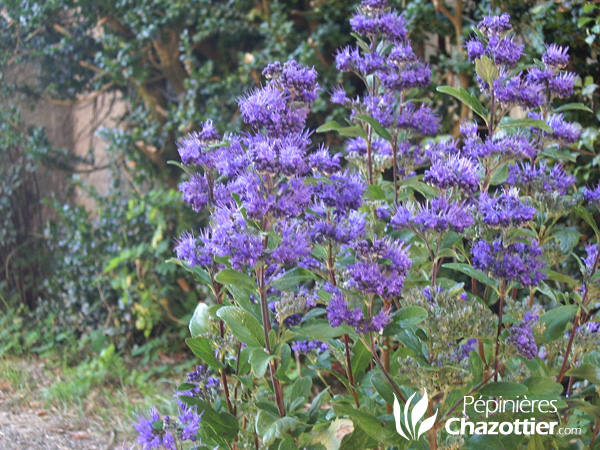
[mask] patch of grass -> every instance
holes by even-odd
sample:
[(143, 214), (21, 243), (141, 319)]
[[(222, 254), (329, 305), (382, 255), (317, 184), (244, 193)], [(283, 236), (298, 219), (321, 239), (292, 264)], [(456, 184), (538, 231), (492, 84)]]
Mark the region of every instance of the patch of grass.
[(0, 379), (7, 383), (12, 390), (21, 391), (27, 387), (27, 377), (23, 375), (25, 374), (15, 359), (4, 357), (0, 357)]

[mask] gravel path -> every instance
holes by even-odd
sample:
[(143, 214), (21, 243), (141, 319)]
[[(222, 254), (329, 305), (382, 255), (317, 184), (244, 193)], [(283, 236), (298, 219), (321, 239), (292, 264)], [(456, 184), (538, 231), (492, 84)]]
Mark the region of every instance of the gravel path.
[(6, 382), (0, 379), (0, 450), (95, 450), (126, 449), (130, 447), (116, 441), (114, 432), (102, 433), (97, 424), (83, 423), (76, 416), (43, 409), (34, 402), (29, 402), (24, 399), (19, 398)]

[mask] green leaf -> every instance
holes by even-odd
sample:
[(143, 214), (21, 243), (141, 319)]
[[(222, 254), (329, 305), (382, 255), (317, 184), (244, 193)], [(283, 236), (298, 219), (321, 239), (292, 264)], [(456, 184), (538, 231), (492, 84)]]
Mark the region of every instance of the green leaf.
[(204, 411), (202, 417), (202, 428), (209, 428), (215, 437), (219, 437), (227, 442), (230, 442), (237, 437), (239, 426), (237, 418), (225, 411), (217, 412), (212, 408), (208, 402), (196, 397), (180, 396), (179, 399), (190, 406), (196, 405), (198, 411)]
[(500, 440), (496, 436), (488, 435), (472, 435), (467, 441), (462, 448), (466, 450), (506, 450), (506, 448)]
[(199, 303), (196, 308), (192, 317), (190, 320), (189, 327), (190, 333), (192, 337), (196, 337), (203, 334), (211, 332), (212, 328), (212, 323), (210, 319), (210, 315), (208, 306), (204, 303)]
[(344, 437), (338, 450), (352, 450), (363, 449), (367, 448), (367, 444), (369, 440), (369, 437), (363, 429), (356, 425), (354, 431), (350, 434)]
[(348, 137), (362, 137), (366, 140), (367, 136), (364, 130), (360, 125), (348, 126), (344, 126), (340, 124), (335, 120), (326, 123), (317, 128), (316, 132), (321, 133), (329, 131), (337, 131), (340, 135)]
[(365, 346), (362, 340), (357, 340), (353, 348), (351, 361), (353, 374), (356, 376), (364, 371), (369, 365), (372, 359), (372, 355), (370, 350)]
[(488, 396), (493, 397), (511, 397), (524, 394), (528, 392), (527, 386), (520, 383), (508, 382), (501, 381), (497, 382), (490, 383), (484, 386), (479, 390), (479, 394)]
[(310, 391), (312, 386), (312, 379), (307, 376), (303, 377), (299, 377), (294, 383), (290, 392), (290, 396), (289, 398), (290, 402), (296, 402), (302, 405), (306, 403), (310, 395)]
[(394, 320), (400, 327), (405, 328), (411, 327), (420, 323), (426, 319), (428, 315), (427, 310), (419, 306), (408, 306), (400, 309), (394, 316)]
[(582, 235), (577, 229), (573, 228), (562, 228), (557, 230), (553, 232), (553, 237), (557, 239), (559, 243), (562, 252), (567, 255), (571, 253), (571, 252), (578, 243)]
[(509, 129), (527, 127), (533, 127), (538, 128), (550, 133), (554, 131), (552, 129), (544, 120), (538, 120), (529, 118), (515, 119), (505, 118), (501, 120), (498, 126), (499, 129)]
[(319, 412), (321, 411), (321, 407), (324, 401), (325, 401), (325, 397), (329, 396), (328, 389), (329, 391), (329, 387), (327, 387), (314, 397), (311, 403), (308, 413), (309, 419), (309, 423), (315, 423), (319, 416)]
[(299, 287), (303, 283), (307, 281), (314, 280), (318, 280), (319, 278), (317, 275), (304, 268), (295, 268), (282, 276), (274, 280), (271, 284), (272, 287), (279, 290), (287, 290)]
[(420, 193), (424, 196), (428, 198), (434, 198), (437, 194), (436, 190), (431, 186), (421, 181), (416, 177), (412, 177), (402, 181), (402, 187), (408, 187), (415, 190)]
[[(311, 431), (311, 435), (310, 444), (315, 444), (320, 446), (317, 448), (328, 450), (340, 450), (341, 438), (344, 434), (352, 430), (353, 424), (352, 420), (338, 418), (331, 422), (328, 427), (325, 427), (326, 423)], [(353, 447), (354, 450), (361, 449), (365, 447)]]
[(484, 363), (480, 355), (477, 351), (471, 351), (469, 355), (469, 366), (473, 375), (475, 380), (478, 381), (482, 380), (483, 376), (484, 368)]
[(554, 112), (557, 113), (572, 110), (580, 110), (585, 111), (591, 113), (594, 111), (587, 106), (582, 103), (570, 103), (568, 104), (562, 105), (559, 107), (554, 109)]
[(548, 279), (550, 280), (559, 282), (567, 284), (570, 286), (576, 286), (580, 283), (579, 282), (573, 278), (565, 274), (560, 273), (550, 270), (546, 273)]
[(492, 287), (495, 287), (496, 285), (495, 281), (491, 278), (484, 274), (481, 270), (475, 269), (471, 266), (467, 264), (459, 263), (445, 263), (442, 267), (459, 271), (483, 283)]
[(186, 166), (180, 162), (175, 160), (169, 160), (168, 159), (167, 164), (175, 166), (179, 168), (185, 172), (186, 174), (190, 176), (193, 175), (193, 174), (189, 167)]
[(390, 445), (397, 445), (399, 437), (396, 431), (394, 422), (392, 421), (385, 423), (381, 420), (362, 409), (358, 410), (353, 406), (342, 404), (334, 405), (334, 411), (339, 415), (346, 415), (352, 418), (354, 423), (361, 428), (371, 437), (380, 443)]
[(373, 375), (371, 377), (371, 383), (375, 389), (388, 404), (393, 404), (394, 400), (394, 393), (393, 389), (388, 381), (380, 370), (376, 370), (378, 371), (373, 371)]
[(495, 80), (499, 79), (499, 69), (490, 58), (486, 56), (482, 56), (482, 57), (475, 60), (476, 74), (483, 80), (491, 86)]
[(344, 128), (344, 126), (340, 124), (336, 121), (332, 120), (318, 127), (316, 130), (317, 133), (321, 133), (329, 131), (336, 131), (342, 128)]
[(273, 443), (276, 439), (280, 438), (289, 431), (293, 430), (297, 427), (298, 423), (298, 419), (291, 417), (284, 417), (277, 419), (269, 425), (262, 435), (263, 440), (263, 444), (268, 446)]
[(275, 357), (269, 354), (261, 348), (252, 348), (250, 353), (249, 360), (252, 370), (257, 378), (262, 378), (265, 374), (271, 360), (273, 360)]
[(191, 338), (187, 338), (185, 341), (188, 346), (197, 357), (201, 359), (205, 363), (211, 367), (215, 369), (220, 369), (225, 367), (215, 356), (215, 350), (212, 345), (209, 339), (204, 337), (195, 337)]
[(290, 434), (285, 434), (278, 447), (277, 450), (298, 450), (298, 446), (295, 444), (294, 439)]
[(485, 121), (486, 125), (488, 122), (489, 113), (484, 107), (476, 96), (470, 93), (461, 87), (457, 89), (453, 87), (449, 86), (439, 86), (436, 91), (450, 95), (460, 100), (460, 101), (468, 106)]
[(302, 327), (295, 327), (291, 329), (299, 336), (310, 339), (323, 340), (330, 338), (337, 338), (352, 331), (350, 328), (344, 325), (334, 328), (327, 322), (318, 322)]
[(575, 213), (581, 217), (585, 221), (591, 226), (594, 231), (598, 240), (600, 241), (600, 232), (596, 223), (591, 213), (586, 209), (582, 206), (575, 206), (574, 209)]
[(578, 305), (562, 305), (545, 312), (543, 316), (540, 318), (540, 322), (545, 325), (544, 335), (549, 342), (556, 340), (562, 336), (567, 324), (574, 317), (578, 310)]
[(365, 122), (372, 126), (373, 130), (381, 137), (389, 142), (393, 141), (390, 133), (383, 127), (379, 121), (370, 116), (366, 115), (355, 115), (354, 118)]
[(239, 287), (243, 287), (251, 289), (256, 289), (256, 283), (253, 278), (246, 274), (232, 269), (223, 269), (215, 276), (215, 280), (220, 283), (226, 285), (234, 285)]
[(250, 313), (238, 307), (232, 306), (225, 306), (217, 311), (217, 316), (223, 320), (230, 329), (233, 335), (242, 342), (249, 346), (256, 347), (264, 347), (265, 343), (263, 327), (259, 321)]
[(594, 364), (585, 363), (574, 369), (569, 370), (566, 375), (585, 379), (599, 387), (600, 385), (600, 368)]
[(182, 261), (175, 258), (171, 258), (165, 261), (167, 263), (171, 263), (176, 264), (182, 267), (189, 272), (195, 275), (198, 280), (205, 284), (210, 286), (212, 283), (209, 275), (207, 271), (201, 267), (197, 266), (190, 267)]
[(494, 171), (490, 180), (490, 185), (495, 186), (499, 185), (505, 182), (508, 177), (508, 163), (505, 163), (498, 169)]
[(532, 434), (534, 435), (531, 435), (529, 441), (527, 445), (526, 450), (545, 450), (545, 446), (544, 444), (541, 436), (536, 434)]
[(528, 388), (527, 395), (531, 398), (532, 396), (539, 397), (546, 397), (554, 399), (560, 397), (563, 391), (563, 386), (551, 378), (537, 373), (536, 373), (522, 382)]
[(368, 187), (368, 193), (369, 199), (374, 200), (385, 200), (386, 198), (385, 192), (383, 190), (380, 186), (376, 185), (371, 185), (369, 186)]
[(291, 349), (289, 345), (284, 343), (281, 348), (281, 362), (278, 366), (276, 371), (275, 376), (279, 380), (287, 382), (289, 379), (286, 374), (291, 358)]

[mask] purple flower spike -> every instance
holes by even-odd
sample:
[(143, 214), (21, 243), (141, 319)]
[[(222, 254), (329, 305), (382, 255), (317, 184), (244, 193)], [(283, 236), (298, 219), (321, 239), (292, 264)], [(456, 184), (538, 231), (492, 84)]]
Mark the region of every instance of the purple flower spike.
[(538, 354), (538, 348), (533, 335), (533, 328), (539, 319), (539, 317), (532, 313), (526, 313), (523, 321), (521, 324), (512, 326), (509, 330), (509, 335), (505, 342), (509, 345), (515, 346), (519, 355), (523, 356), (525, 359), (530, 360), (534, 359)]
[(569, 62), (569, 57), (568, 53), (569, 47), (561, 47), (555, 44), (550, 44), (552, 45), (547, 46), (546, 51), (542, 57), (542, 61), (548, 66), (554, 69), (561, 69), (567, 66)]

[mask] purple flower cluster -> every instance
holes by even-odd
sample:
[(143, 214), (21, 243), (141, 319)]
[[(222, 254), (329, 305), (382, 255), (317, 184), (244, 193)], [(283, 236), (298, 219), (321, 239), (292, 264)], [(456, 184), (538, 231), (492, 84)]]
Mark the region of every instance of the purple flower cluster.
[(219, 156), (217, 152), (212, 152), (210, 146), (219, 142), (221, 138), (214, 127), (212, 121), (209, 120), (203, 124), (202, 131), (192, 133), (186, 138), (181, 140), (178, 146), (178, 151), (182, 160), (185, 165), (200, 165), (207, 166), (211, 168), (215, 167), (216, 160)]
[(475, 350), (476, 348), (477, 343), (477, 339), (473, 338), (469, 338), (467, 342), (461, 345), (459, 351), (457, 355), (457, 360), (461, 361), (469, 357), (470, 352)]
[(544, 252), (536, 240), (517, 242), (506, 245), (501, 238), (497, 238), (491, 245), (483, 239), (478, 240), (473, 246), (472, 251), (472, 263), (474, 268), (491, 273), (494, 277), (508, 281), (517, 281), (526, 286), (536, 286), (546, 277), (541, 271), (546, 265), (540, 260)]
[(487, 40), (483, 42), (475, 38), (470, 39), (466, 44), (467, 51), (470, 61), (474, 61), (484, 56), (490, 57), (497, 65), (504, 65), (511, 68), (515, 66), (523, 53), (524, 45), (515, 41), (514, 37), (507, 35), (512, 28), (509, 15), (505, 13), (500, 16), (486, 16), (477, 26)]
[(292, 343), (291, 348), (294, 352), (301, 353), (307, 354), (308, 353), (315, 352), (318, 354), (322, 353), (328, 350), (329, 346), (325, 343), (318, 340), (307, 340), (303, 341), (296, 341)]
[(478, 164), (470, 158), (457, 155), (451, 155), (445, 158), (435, 158), (430, 168), (425, 171), (425, 175), (423, 181), (431, 184), (445, 190), (451, 188), (457, 188), (462, 190), (467, 194), (472, 194), (478, 189), (479, 185)]
[(585, 200), (591, 204), (600, 204), (600, 183), (594, 188), (585, 188), (583, 191), (584, 196)]
[(502, 156), (512, 159), (534, 158), (537, 154), (537, 150), (529, 139), (525, 136), (516, 134), (501, 136), (486, 137), (484, 141), (478, 136), (476, 124), (468, 122), (461, 124), (461, 132), (464, 137), (463, 147), (460, 149), (460, 153), (467, 157), (478, 159), (486, 158), (492, 156)]
[(317, 243), (329, 242), (335, 244), (347, 244), (356, 239), (364, 235), (366, 225), (365, 214), (352, 210), (346, 214), (342, 213), (338, 214), (334, 213), (328, 216), (325, 206), (321, 205), (315, 205), (312, 209), (315, 215), (309, 216), (308, 220), (311, 225), (309, 232), (312, 240)]
[(199, 364), (191, 373), (190, 371), (187, 375), (186, 382), (190, 385), (192, 385), (181, 391), (177, 391), (174, 396), (177, 397), (184, 396), (204, 398), (219, 388), (220, 383), (218, 379), (210, 375), (208, 368)]
[[(553, 131), (550, 133), (542, 131), (541, 133), (543, 137), (554, 141), (562, 145), (569, 145), (577, 142), (582, 132), (581, 127), (575, 123), (566, 122), (562, 114), (552, 114), (545, 120), (547, 125), (551, 127)], [(529, 117), (539, 120), (543, 119), (540, 114), (531, 112), (529, 113)], [(534, 127), (531, 131), (535, 134), (539, 133)]]
[(156, 407), (152, 407), (149, 413), (149, 417), (141, 416), (135, 426), (135, 429), (138, 434), (137, 438), (137, 442), (142, 446), (143, 450), (149, 450), (159, 448), (164, 448), (167, 450), (177, 450), (179, 442), (187, 441), (196, 442), (198, 433), (200, 426), (203, 412), (198, 414), (195, 407), (186, 406), (183, 402), (178, 402), (180, 410), (178, 417), (178, 421), (172, 420), (169, 416), (165, 416), (161, 419)]
[(532, 67), (513, 75), (508, 71), (516, 66), (523, 52), (523, 44), (516, 42), (509, 32), (511, 28), (509, 14), (503, 14), (499, 16), (486, 17), (477, 25), (483, 36), (472, 37), (466, 44), (469, 60), (474, 61), (485, 56), (489, 57), (499, 68), (499, 76), (493, 82), (491, 88), (487, 83), (480, 79), (482, 89), (487, 92), (492, 88), (495, 98), (503, 105), (517, 105), (527, 109), (533, 109), (547, 104), (552, 97), (567, 98), (573, 94), (573, 87), (576, 80), (576, 74), (569, 72), (561, 72), (569, 63), (568, 47), (564, 48), (553, 44), (548, 46), (542, 58), (543, 66)]
[[(352, 118), (361, 115), (367, 115), (375, 119), (383, 126), (409, 137), (435, 134), (440, 128), (440, 121), (429, 105), (424, 103), (418, 106), (410, 102), (403, 103), (401, 93), (417, 88), (424, 88), (429, 85), (431, 76), (430, 68), (419, 59), (412, 50), (410, 41), (407, 37), (403, 18), (393, 9), (388, 9), (386, 1), (379, 1), (377, 7), (373, 7), (370, 1), (364, 1), (350, 22), (355, 32), (363, 36), (368, 42), (369, 46), (346, 47), (338, 51), (336, 58), (337, 68), (342, 71), (356, 73), (365, 83), (368, 76), (374, 76), (380, 83), (368, 85), (364, 96), (350, 99), (341, 87), (334, 89), (332, 102), (346, 105), (352, 107)], [(355, 152), (359, 155), (365, 155), (369, 147), (372, 158), (392, 154), (390, 144), (384, 141), (379, 143), (370, 137), (368, 146), (364, 138), (358, 138), (351, 142), (348, 149), (349, 153)], [(398, 166), (406, 166), (402, 160), (402, 153), (398, 151)], [(376, 161), (378, 171), (385, 170), (380, 161)], [(396, 143), (394, 148), (398, 149), (400, 143)], [(403, 143), (408, 143), (406, 138)]]
[(586, 271), (586, 275), (591, 276), (597, 271), (599, 267), (598, 260), (598, 255), (600, 251), (600, 245), (596, 244), (591, 244), (586, 246), (586, 250), (587, 256), (583, 260), (585, 267)]
[(357, 333), (365, 334), (369, 332), (381, 332), (386, 325), (390, 323), (391, 319), (388, 311), (382, 310), (375, 316), (371, 318), (365, 317), (361, 308), (354, 308), (350, 307), (340, 291), (336, 290), (326, 309), (328, 319), (332, 327), (337, 327), (343, 324), (346, 324), (354, 328)]
[(438, 197), (417, 206), (413, 203), (406, 206), (399, 206), (390, 221), (394, 228), (399, 230), (404, 229), (409, 229), (419, 233), (435, 232), (440, 233), (450, 231), (454, 231), (461, 234), (475, 223), (472, 214), (472, 208), (461, 202), (450, 200), (446, 197)]
[(531, 193), (551, 194), (557, 192), (562, 195), (565, 195), (567, 190), (577, 180), (571, 175), (567, 174), (562, 166), (557, 163), (550, 169), (547, 168), (546, 163), (542, 161), (537, 166), (529, 162), (524, 162), (519, 164), (509, 165), (509, 172), (506, 184), (520, 188)]
[(401, 241), (393, 241), (386, 239), (374, 239), (373, 242), (363, 240), (355, 242), (353, 246), (355, 251), (355, 263), (347, 267), (349, 279), (347, 285), (365, 294), (375, 294), (387, 299), (400, 296), (404, 284), (404, 280), (412, 264), (407, 249)]
[(538, 354), (538, 348), (533, 333), (533, 328), (539, 319), (538, 315), (531, 313), (526, 313), (523, 322), (517, 325), (512, 326), (509, 330), (509, 335), (506, 340), (507, 344), (516, 347), (518, 354), (528, 360), (534, 359)]
[(519, 226), (533, 219), (536, 213), (536, 209), (520, 199), (518, 189), (504, 189), (499, 195), (491, 196), (485, 192), (481, 194), (479, 199), (478, 210), (483, 222), (487, 225), (493, 227), (500, 227)]
[(241, 114), (246, 123), (257, 129), (263, 127), (271, 138), (281, 137), (301, 132), (303, 128), (312, 103), (316, 99), (318, 88), (316, 70), (303, 68), (297, 62), (292, 60), (282, 65), (278, 62), (271, 64), (264, 69), (263, 73), (269, 80), (268, 84), (264, 87), (254, 91), (239, 101)]

